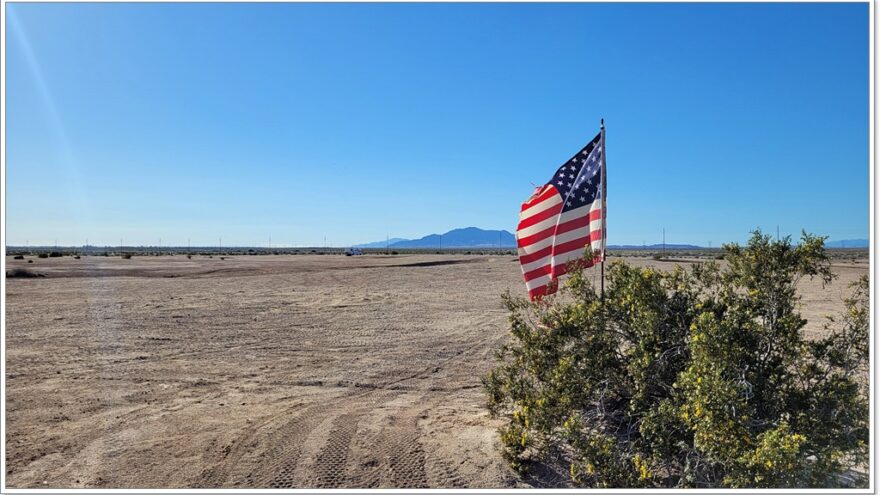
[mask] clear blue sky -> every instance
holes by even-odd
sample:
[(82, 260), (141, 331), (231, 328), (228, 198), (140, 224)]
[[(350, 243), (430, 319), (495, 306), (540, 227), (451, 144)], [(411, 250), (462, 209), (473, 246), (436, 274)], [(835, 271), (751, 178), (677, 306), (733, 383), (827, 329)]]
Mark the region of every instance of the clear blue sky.
[(836, 239), (867, 238), (869, 220), (868, 3), (860, 4), (256, 4), (7, 4), (7, 196), (7, 245), (40, 244), (124, 244), (207, 245), (266, 245), (323, 245), (345, 245), (394, 237), (415, 237), (465, 226), (514, 230), (520, 203), (598, 130), (600, 117), (607, 122), (609, 243), (659, 243), (664, 225), (668, 243), (743, 241), (754, 227), (797, 234), (801, 228)]

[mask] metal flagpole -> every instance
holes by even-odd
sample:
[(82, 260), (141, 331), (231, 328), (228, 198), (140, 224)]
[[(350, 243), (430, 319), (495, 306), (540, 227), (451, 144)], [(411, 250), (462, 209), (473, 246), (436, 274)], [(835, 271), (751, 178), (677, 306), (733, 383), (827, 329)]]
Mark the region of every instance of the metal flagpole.
[(600, 149), (602, 160), (601, 180), (602, 194), (602, 245), (600, 273), (600, 296), (604, 302), (604, 266), (606, 258), (606, 195), (607, 191), (606, 188), (607, 184), (606, 179), (606, 158), (607, 150), (605, 144), (605, 134), (604, 117), (600, 121), (600, 129), (601, 133), (600, 142)]

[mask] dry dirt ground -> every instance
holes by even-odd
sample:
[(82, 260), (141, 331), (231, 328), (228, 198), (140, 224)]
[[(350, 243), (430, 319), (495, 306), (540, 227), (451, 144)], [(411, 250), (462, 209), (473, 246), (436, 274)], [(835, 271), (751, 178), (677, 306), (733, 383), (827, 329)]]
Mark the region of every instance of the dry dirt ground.
[[(506, 316), (498, 295), (506, 289), (525, 292), (514, 257), (489, 256), (421, 255), (343, 257), (342, 256), (244, 256), (225, 259), (176, 256), (120, 258), (91, 257), (35, 259), (33, 264), (7, 257), (7, 270), (24, 267), (47, 277), (6, 280), (6, 426), (7, 486), (16, 488), (343, 487), (529, 487), (542, 482), (518, 478), (499, 457), (495, 422), (485, 412), (480, 377), (491, 367), (493, 351), (507, 339)], [(825, 292), (814, 282), (803, 285), (804, 315), (812, 321), (807, 333), (821, 332), (820, 316), (841, 310), (846, 285), (868, 270), (867, 263), (836, 263), (839, 279)], [(629, 262), (670, 267), (675, 263), (629, 258)]]

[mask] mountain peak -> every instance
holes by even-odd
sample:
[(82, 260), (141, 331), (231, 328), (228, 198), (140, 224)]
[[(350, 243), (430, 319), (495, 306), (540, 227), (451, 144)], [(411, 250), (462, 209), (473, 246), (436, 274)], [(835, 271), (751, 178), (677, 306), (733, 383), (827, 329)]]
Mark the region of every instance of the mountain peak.
[[(470, 227), (458, 228), (450, 230), (443, 234), (430, 234), (418, 239), (411, 240), (403, 239), (390, 243), (390, 248), (499, 248), (507, 248), (516, 247), (515, 235), (506, 230), (486, 230), (472, 226)], [(385, 243), (381, 241), (358, 245), (353, 247), (385, 247)]]

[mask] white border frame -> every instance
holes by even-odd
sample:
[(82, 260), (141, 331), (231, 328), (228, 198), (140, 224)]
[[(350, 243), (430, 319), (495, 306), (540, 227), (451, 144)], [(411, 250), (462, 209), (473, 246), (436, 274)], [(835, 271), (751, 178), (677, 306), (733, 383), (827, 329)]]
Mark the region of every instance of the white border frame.
[[(2, 35), (0, 43), (0, 76), (2, 91), (0, 98), (0, 184), (3, 199), (0, 203), (0, 238), (3, 244), (3, 257), (0, 264), (4, 289), (0, 295), (0, 338), (0, 401), (4, 405), (0, 412), (0, 431), (3, 435), (3, 451), (0, 457), (0, 492), (13, 493), (512, 493), (516, 492), (539, 493), (679, 493), (686, 491), (697, 493), (874, 493), (877, 475), (875, 467), (875, 452), (877, 436), (875, 425), (876, 344), (875, 331), (876, 325), (875, 282), (877, 275), (875, 240), (875, 190), (877, 185), (875, 147), (875, 0), (864, 1), (860, 0), (819, 0), (781, 1), (747, 0), (729, 1), (675, 0), (675, 3), (869, 3), (869, 167), (869, 260), (871, 329), (870, 334), (870, 435), (869, 489), (698, 489), (688, 490), (666, 489), (542, 489), (538, 488), (520, 489), (88, 489), (35, 489), (7, 488), (6, 483), (6, 407), (6, 340), (6, 180), (6, 44), (7, 28), (6, 6), (11, 3), (51, 3), (35, 1), (2, 1)], [(134, 2), (111, 0), (67, 0), (53, 3), (178, 3), (172, 0), (141, 0)], [(651, 0), (617, 0), (605, 2), (574, 0), (554, 0), (555, 3), (673, 3)], [(187, 0), (186, 3), (248, 3), (237, 0)], [(534, 0), (482, 0), (488, 3), (532, 3)], [(373, 0), (325, 0), (329, 3), (369, 3)], [(285, 0), (260, 0), (260, 3), (298, 3)], [(469, 0), (442, 0), (452, 3), (473, 3)], [(383, 0), (395, 3), (411, 3), (411, 0)]]

